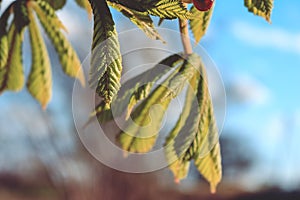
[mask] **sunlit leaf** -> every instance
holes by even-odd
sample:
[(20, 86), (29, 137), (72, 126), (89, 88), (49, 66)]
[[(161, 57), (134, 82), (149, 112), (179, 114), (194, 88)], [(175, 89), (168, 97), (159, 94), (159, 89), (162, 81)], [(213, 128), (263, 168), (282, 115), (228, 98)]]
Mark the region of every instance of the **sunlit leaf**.
[(8, 48), (9, 50), (8, 44), (8, 40), (7, 35), (5, 32), (4, 34), (0, 33), (0, 69), (2, 69), (4, 67), (8, 57)]
[(193, 54), (189, 56), (184, 62), (178, 73), (173, 77), (170, 80), (168, 91), (163, 98), (163, 99), (171, 97), (172, 98), (176, 97), (182, 90), (186, 83), (191, 80), (191, 79), (198, 71), (197, 66), (199, 61), (198, 59), (198, 55), (197, 57)]
[(50, 5), (45, 2), (39, 0), (35, 2), (30, 1), (30, 5), (34, 10), (36, 12), (39, 19), (41, 23), (52, 43), (55, 49), (58, 54), (61, 65), (63, 70), (66, 74), (79, 80), (84, 87), (85, 84), (85, 80), (83, 72), (81, 68), (81, 63), (76, 53), (69, 42), (66, 38), (61, 31), (61, 24), (56, 16), (55, 12)]
[(92, 88), (95, 88), (99, 96), (103, 98), (106, 103), (110, 103), (115, 95), (116, 95), (120, 87), (120, 82), (122, 67), (122, 56), (121, 56), (118, 38), (114, 22), (107, 4), (105, 0), (101, 0), (97, 1), (91, 1), (92, 6), (94, 15), (94, 31), (92, 49), (91, 65), (90, 72), (89, 83)]
[(136, 11), (128, 8), (120, 4), (110, 2), (109, 5), (111, 6), (120, 12), (125, 16), (127, 17), (143, 31), (144, 31), (147, 36), (152, 39), (159, 39), (163, 41), (162, 37), (161, 37), (157, 31), (149, 14), (141, 12)]
[(22, 61), (22, 49), (23, 35), (23, 31), (20, 32), (15, 28), (15, 24), (13, 23), (10, 28), (10, 29), (8, 33), (8, 39), (9, 49), (7, 59), (5, 66), (0, 69), (0, 94), (3, 90), (7, 90), (18, 91), (22, 89), (24, 84), (24, 75)]
[(121, 87), (118, 93), (116, 98), (113, 100), (111, 108), (106, 106), (106, 104), (102, 102), (96, 107), (96, 112), (93, 114), (97, 114), (99, 122), (105, 122), (113, 119), (113, 117), (118, 117), (125, 112), (128, 119), (134, 106), (140, 101), (146, 98), (150, 94), (151, 90), (156, 82), (165, 75), (169, 73), (173, 69), (177, 67), (183, 63), (183, 58), (178, 54), (174, 54), (164, 59), (152, 68), (133, 78), (125, 82)]
[[(221, 165), (220, 161), (221, 157), (217, 151), (219, 147), (215, 147), (218, 142), (218, 131), (216, 127), (212, 104), (207, 85), (207, 80), (204, 66), (200, 59), (197, 55), (193, 54), (187, 58), (189, 59), (197, 69), (199, 73), (195, 73), (193, 78), (189, 82), (191, 86), (187, 92), (185, 106), (179, 119), (167, 139), (165, 145), (166, 157), (168, 161), (170, 169), (173, 173), (176, 181), (186, 177), (188, 170), (188, 164), (193, 158), (199, 171), (208, 182), (210, 182), (212, 192), (214, 192), (217, 185), (221, 179)], [(212, 150), (213, 146), (216, 149)]]
[(165, 94), (168, 90), (167, 86), (169, 79), (167, 79), (164, 83), (156, 88), (137, 108), (133, 111), (130, 119), (127, 123), (118, 138), (122, 148), (123, 149), (130, 152), (135, 152), (144, 153), (150, 151), (153, 147), (156, 141), (163, 117), (171, 100), (170, 98), (163, 101), (160, 100)]
[(189, 20), (189, 22), (190, 28), (193, 34), (196, 44), (198, 43), (205, 34), (206, 32), (214, 9), (212, 8), (206, 12), (200, 11), (193, 6), (192, 7), (190, 11), (194, 17)]
[(67, 30), (63, 24), (57, 16), (54, 9), (46, 2), (42, 0), (35, 0), (35, 2), (31, 1), (30, 0), (29, 5), (33, 7), (36, 13), (38, 14), (39, 18), (43, 18), (43, 21), (47, 21), (48, 20), (52, 22), (50, 23), (54, 25), (58, 28), (60, 28), (66, 31), (68, 31)]
[(191, 17), (191, 15), (190, 13), (182, 3), (181, 1), (175, 0), (160, 0), (155, 3), (155, 7), (148, 10), (147, 10), (149, 14), (160, 17), (161, 18), (172, 19), (179, 18), (183, 19), (187, 19)]
[(183, 159), (182, 152), (176, 151), (175, 140), (175, 139), (182, 130), (187, 131), (187, 135), (189, 133), (187, 129), (189, 126), (193, 126), (193, 124), (191, 124), (186, 120), (191, 120), (191, 117), (196, 117), (197, 113), (193, 116), (191, 114), (192, 109), (198, 110), (194, 108), (191, 107), (197, 107), (197, 105), (193, 105), (193, 99), (195, 99), (196, 92), (195, 91), (197, 83), (197, 76), (195, 75), (190, 82), (191, 82), (191, 84), (187, 91), (186, 95), (185, 102), (182, 112), (175, 126), (172, 130), (168, 136), (164, 145), (165, 146), (165, 150), (166, 158), (168, 162), (169, 166), (168, 165), (169, 168), (172, 172), (174, 176), (175, 182), (179, 182), (182, 179), (186, 178), (187, 175), (189, 170), (190, 162)]
[(222, 171), (221, 158), (220, 147), (219, 142), (217, 142), (211, 151), (204, 157), (195, 158), (195, 164), (198, 170), (205, 179), (210, 183), (211, 191), (213, 193), (215, 193), (217, 185), (218, 185), (221, 180), (222, 176)]
[[(22, 47), (24, 28), (29, 24), (27, 5), (25, 1), (14, 1), (6, 10), (1, 18), (0, 26), (1, 24), (4, 30), (2, 30), (0, 36), (1, 42), (4, 46), (2, 47), (1, 54), (3, 51), (3, 55), (1, 56), (1, 63), (0, 74), (0, 92), (7, 90), (18, 91), (22, 89), (24, 84), (24, 75), (22, 61)], [(7, 26), (7, 22), (9, 15), (13, 10), (14, 16), (10, 27), (6, 37), (5, 35)], [(7, 44), (8, 46), (8, 52), (7, 49)]]
[(8, 19), (10, 15), (12, 12), (12, 5), (14, 4), (10, 4), (6, 9), (1, 16), (0, 21), (0, 69), (4, 67), (6, 63), (8, 56), (9, 47), (8, 44), (7, 28), (8, 24)]
[(169, 88), (170, 80), (177, 74), (181, 67), (176, 67), (160, 85), (155, 88), (153, 92), (143, 101), (141, 103), (132, 113), (130, 118), (125, 125), (125, 128), (121, 132), (118, 138), (122, 148), (127, 151), (132, 152), (137, 152), (142, 153), (150, 151), (153, 147), (155, 143), (158, 136), (159, 131), (161, 127), (162, 120), (167, 109), (172, 99), (173, 98), (162, 98), (169, 92)]
[(256, 15), (260, 16), (267, 20), (269, 22), (271, 22), (271, 15), (273, 7), (274, 1), (275, 0), (244, 0), (244, 3), (246, 7), (247, 7), (249, 12), (251, 12)]
[(177, 0), (133, 0), (129, 1), (125, 0), (108, 0), (115, 3), (119, 3), (124, 6), (130, 9), (141, 12), (145, 12), (145, 13), (167, 19), (173, 19), (178, 18), (187, 19), (191, 17), (191, 14), (186, 8), (181, 1)]
[(34, 17), (32, 12), (29, 16), (30, 18), (29, 31), (30, 35), (30, 39), (32, 58), (32, 62), (31, 71), (28, 78), (27, 83), (27, 87), (32, 96), (38, 100), (41, 104), (43, 108), (47, 108), (46, 107), (48, 103), (51, 98), (52, 93), (51, 91), (52, 83), (52, 79), (50, 62), (45, 43), (39, 30), (38, 26)]

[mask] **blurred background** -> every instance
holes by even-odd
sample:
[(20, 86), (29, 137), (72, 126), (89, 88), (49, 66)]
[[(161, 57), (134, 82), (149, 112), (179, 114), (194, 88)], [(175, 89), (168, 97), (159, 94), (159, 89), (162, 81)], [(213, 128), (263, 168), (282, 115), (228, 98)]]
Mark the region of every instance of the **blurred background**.
[[(296, 25), (300, 17), (300, 0), (276, 1), (271, 24), (249, 13), (241, 1), (217, 1), (211, 24), (202, 44), (217, 65), (225, 85), (227, 97), (227, 112), (224, 127), (220, 138), (222, 150), (224, 176), (216, 195), (210, 195), (208, 185), (198, 174), (195, 169), (191, 169), (189, 177), (179, 185), (174, 183), (171, 172), (167, 169), (145, 174), (129, 174), (110, 169), (93, 158), (82, 145), (75, 129), (72, 112), (72, 92), (74, 80), (64, 75), (59, 65), (58, 58), (52, 46), (48, 44), (53, 70), (53, 98), (45, 112), (24, 88), (20, 93), (5, 92), (0, 98), (0, 199), (146, 199), (295, 199), (300, 199), (300, 150), (300, 94), (299, 90), (300, 80), (300, 26)], [(92, 31), (92, 21), (88, 21), (87, 13), (78, 7), (73, 1), (69, 0), (63, 10), (58, 11), (58, 15), (68, 29), (68, 37), (82, 60), (86, 57), (90, 50)], [(119, 32), (136, 28), (129, 20), (112, 10)], [(27, 34), (24, 52), (25, 74), (29, 73), (31, 60)], [(161, 27), (178, 30), (177, 21), (165, 21)], [(1, 13), (11, 1), (3, 0)], [(149, 56), (144, 61), (150, 61), (153, 57)], [(85, 110), (84, 97), (81, 106)], [(145, 35), (144, 40), (151, 42)], [(156, 25), (159, 19), (154, 18)], [(51, 44), (47, 38), (46, 43)]]

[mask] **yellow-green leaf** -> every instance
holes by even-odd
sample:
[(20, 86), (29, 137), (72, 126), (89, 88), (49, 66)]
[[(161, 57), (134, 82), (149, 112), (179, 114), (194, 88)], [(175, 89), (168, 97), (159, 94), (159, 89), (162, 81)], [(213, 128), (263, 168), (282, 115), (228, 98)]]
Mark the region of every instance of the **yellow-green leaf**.
[(155, 143), (158, 136), (158, 133), (161, 127), (161, 123), (168, 106), (172, 99), (171, 98), (161, 99), (165, 96), (169, 89), (168, 87), (171, 78), (175, 76), (180, 68), (176, 68), (161, 85), (158, 86), (131, 114), (131, 120), (127, 121), (124, 128), (118, 138), (122, 148), (127, 151), (131, 152), (135, 152), (144, 153), (150, 151), (153, 147)]
[[(137, 11), (142, 12), (165, 19), (174, 19), (176, 18), (187, 19), (191, 17), (191, 14), (186, 8), (183, 4), (182, 1), (176, 0), (129, 0), (131, 1), (123, 0), (118, 0), (117, 3), (119, 3), (124, 6), (130, 9)], [(117, 2), (114, 0), (109, 0), (109, 1), (113, 2)]]
[(156, 81), (157, 81), (163, 76), (167, 74), (170, 70), (175, 68), (181, 66), (183, 62), (182, 56), (178, 54), (174, 54), (166, 58), (161, 61), (151, 69), (130, 80), (123, 84), (118, 95), (120, 101), (112, 105), (120, 107), (120, 105), (125, 104), (125, 109), (118, 109), (124, 111), (127, 107), (127, 112), (126, 116), (128, 118), (132, 110), (136, 104), (140, 101), (144, 99), (149, 95), (152, 88)]
[(171, 163), (168, 167), (172, 172), (174, 177), (174, 181), (177, 183), (181, 182), (179, 181), (187, 177), (189, 171), (190, 163), (189, 161), (185, 161), (181, 159), (177, 159), (175, 162)]
[(8, 53), (7, 60), (4, 67), (0, 69), (0, 93), (4, 90), (8, 90), (17, 91), (21, 90), (24, 84), (24, 77), (22, 61), (22, 53), (23, 31), (20, 32), (16, 30), (14, 23), (13, 23), (10, 28), (8, 35), (9, 52)]
[(199, 62), (198, 56), (194, 56), (194, 54), (192, 54), (185, 60), (182, 66), (179, 71), (175, 76), (170, 79), (169, 88), (168, 92), (167, 92), (163, 98), (169, 98), (169, 97), (173, 98), (177, 96), (182, 90), (186, 83), (192, 79), (196, 73), (199, 74), (198, 72), (197, 65), (199, 65), (200, 60)]
[(152, 39), (159, 39), (163, 41), (162, 37), (161, 37), (156, 29), (150, 16), (146, 13), (136, 11), (128, 8), (120, 4), (109, 2), (110, 7), (111, 6), (120, 12), (125, 16), (127, 17), (143, 31), (144, 31), (147, 36)]
[(132, 152), (146, 153), (151, 150), (155, 143), (158, 136), (158, 132), (161, 126), (161, 123), (165, 112), (168, 106), (172, 99), (167, 99), (164, 101), (160, 101), (166, 91), (168, 90), (166, 86), (158, 86), (153, 93), (133, 111), (132, 116), (133, 121), (129, 121), (125, 126), (126, 127), (121, 133), (118, 138), (122, 148), (127, 151)]
[(166, 158), (169, 165), (168, 167), (172, 172), (174, 176), (175, 182), (179, 182), (180, 180), (185, 178), (188, 174), (190, 162), (185, 160), (183, 160), (183, 156), (181, 151), (179, 147), (175, 145), (175, 139), (180, 132), (181, 131), (186, 131), (188, 132), (187, 128), (193, 126), (192, 124), (188, 124), (184, 129), (184, 127), (187, 122), (187, 119), (191, 120), (191, 112), (192, 106), (196, 106), (192, 103), (195, 98), (196, 93), (195, 90), (197, 87), (197, 79), (196, 75), (190, 80), (191, 84), (187, 91), (186, 96), (184, 107), (180, 116), (175, 126), (170, 133), (166, 140), (165, 145), (164, 143)]
[[(184, 109), (176, 125), (171, 132), (166, 141), (165, 148), (167, 161), (170, 165), (169, 168), (173, 173), (176, 181), (178, 181), (186, 176), (188, 172), (187, 165), (193, 158), (198, 169), (205, 179), (210, 182), (212, 192), (214, 192), (217, 185), (221, 179), (221, 162), (220, 164), (221, 155), (218, 153), (219, 147), (215, 147), (218, 142), (218, 133), (215, 122), (212, 104), (208, 89), (206, 75), (204, 66), (200, 59), (197, 55), (193, 54), (188, 57), (188, 60), (197, 68), (198, 72), (194, 74), (194, 76), (189, 82), (191, 87), (188, 89)], [(214, 147), (213, 151), (210, 150)]]
[(102, 101), (97, 105), (94, 113), (92, 113), (91, 117), (97, 115), (99, 123), (101, 123), (112, 120), (114, 116), (117, 117), (121, 116), (125, 111), (127, 119), (130, 115), (132, 110), (136, 104), (140, 101), (144, 99), (149, 95), (154, 84), (163, 76), (168, 73), (173, 69), (177, 67), (183, 63), (183, 59), (181, 55), (175, 54), (164, 59), (152, 68), (137, 76), (125, 82), (121, 87), (116, 97), (113, 101), (111, 107), (106, 105), (106, 103)]
[(112, 100), (117, 93), (120, 87), (120, 82), (122, 67), (122, 56), (121, 56), (117, 32), (113, 19), (106, 1), (104, 0), (99, 0), (97, 1), (90, 1), (91, 3), (94, 15), (94, 29), (91, 60), (91, 64), (89, 82), (91, 88), (95, 88), (99, 96), (103, 98), (106, 103), (111, 103)]
[(38, 14), (39, 18), (43, 18), (43, 21), (47, 21), (48, 20), (59, 28), (63, 29), (63, 30), (67, 31), (67, 30), (63, 24), (59, 19), (56, 14), (54, 9), (46, 2), (43, 0), (33, 0), (35, 1), (30, 1), (28, 2), (29, 6), (32, 6), (37, 14)]
[(36, 21), (32, 12), (29, 15), (30, 19), (29, 30), (30, 35), (30, 39), (32, 58), (32, 62), (31, 71), (28, 78), (27, 83), (27, 87), (32, 96), (39, 101), (43, 108), (45, 108), (50, 100), (52, 95), (52, 78), (50, 62), (46, 46), (37, 25)]
[(189, 20), (189, 22), (190, 28), (193, 34), (195, 41), (196, 45), (198, 43), (205, 34), (209, 25), (210, 21), (214, 8), (214, 7), (207, 11), (206, 12), (200, 11), (193, 6), (192, 7), (190, 11), (194, 17)]
[(187, 19), (191, 18), (191, 14), (186, 8), (181, 1), (175, 0), (160, 0), (156, 1), (153, 1), (155, 6), (152, 8), (147, 10), (148, 13), (152, 15), (157, 16), (161, 18), (170, 19), (180, 18), (183, 19)]
[(0, 69), (4, 67), (6, 63), (8, 56), (9, 47), (8, 44), (7, 28), (8, 22), (8, 18), (10, 15), (12, 11), (12, 3), (4, 12), (1, 16), (0, 21), (0, 57)]
[(195, 158), (195, 162), (194, 162), (198, 170), (201, 174), (210, 184), (211, 192), (215, 193), (217, 185), (218, 185), (221, 180), (222, 176), (221, 156), (219, 143), (218, 141), (213, 148), (206, 156), (202, 157)]
[(66, 74), (79, 80), (84, 87), (85, 83), (85, 80), (82, 68), (81, 67), (81, 63), (76, 53), (69, 42), (66, 38), (62, 33), (60, 27), (61, 29), (61, 24), (58, 19), (56, 15), (54, 10), (52, 9), (50, 5), (43, 1), (39, 0), (37, 1), (30, 1), (30, 5), (34, 10), (36, 12), (39, 19), (48, 36), (53, 44), (55, 49), (58, 54), (61, 65), (63, 70)]
[(244, 0), (244, 3), (246, 7), (247, 7), (249, 12), (251, 12), (256, 15), (260, 16), (267, 20), (269, 22), (271, 22), (271, 15), (273, 7), (274, 1), (275, 0)]
[(8, 54), (8, 48), (9, 50), (8, 43), (8, 39), (6, 34), (1, 34), (0, 32), (0, 69), (2, 69), (4, 67), (7, 60)]

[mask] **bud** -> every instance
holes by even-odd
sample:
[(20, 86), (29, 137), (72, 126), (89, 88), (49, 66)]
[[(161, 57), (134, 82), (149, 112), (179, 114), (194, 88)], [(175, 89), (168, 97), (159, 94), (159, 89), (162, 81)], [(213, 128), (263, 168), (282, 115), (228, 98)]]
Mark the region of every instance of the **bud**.
[(212, 6), (214, 2), (214, 0), (193, 0), (193, 3), (196, 8), (200, 11), (208, 11)]

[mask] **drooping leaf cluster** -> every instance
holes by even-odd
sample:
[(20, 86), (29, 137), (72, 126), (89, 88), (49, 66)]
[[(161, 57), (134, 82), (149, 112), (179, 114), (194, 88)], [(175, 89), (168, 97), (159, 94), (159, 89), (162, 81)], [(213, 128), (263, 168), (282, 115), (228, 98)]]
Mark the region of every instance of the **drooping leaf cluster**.
[[(122, 85), (118, 93), (109, 108), (103, 101), (97, 107), (95, 113), (100, 123), (103, 123), (125, 115), (126, 121), (117, 138), (120, 145), (124, 150), (134, 153), (145, 153), (150, 151), (156, 143), (163, 118), (168, 107), (171, 101), (184, 91), (185, 87), (189, 86), (186, 93), (184, 108), (175, 126), (167, 138), (164, 146), (168, 162), (176, 180), (184, 179), (188, 172), (190, 162), (193, 160), (199, 171), (210, 183), (213, 192), (221, 179), (221, 158), (218, 140), (218, 132), (216, 127), (211, 99), (209, 94), (204, 66), (199, 56), (195, 54), (190, 55), (185, 59), (182, 54), (176, 54), (168, 57), (149, 70), (129, 80)], [(160, 81), (159, 85), (155, 84)]]
[[(180, 180), (186, 177), (192, 161), (204, 178), (210, 183), (213, 193), (222, 176), (220, 148), (218, 140), (218, 132), (214, 115), (212, 101), (209, 93), (205, 67), (198, 55), (194, 54), (187, 55), (181, 54), (170, 55), (152, 68), (120, 85), (122, 69), (122, 58), (116, 25), (111, 14), (110, 7), (120, 12), (145, 33), (149, 38), (163, 41), (153, 21), (153, 17), (159, 17), (160, 21), (177, 19), (188, 20), (190, 29), (197, 44), (206, 33), (212, 16), (213, 8), (205, 12), (199, 11), (193, 6), (187, 6), (180, 0), (75, 0), (78, 5), (94, 16), (93, 40), (92, 45), (89, 78), (89, 84), (103, 100), (96, 107), (92, 116), (97, 116), (98, 122), (103, 123), (125, 115), (125, 123), (117, 137), (120, 147), (129, 152), (136, 153), (145, 153), (151, 151), (156, 143), (165, 113), (173, 99), (181, 93), (185, 94), (184, 106), (178, 120), (166, 139), (164, 146), (166, 158), (176, 180)], [(52, 90), (52, 84), (51, 65), (46, 46), (39, 27), (43, 28), (55, 49), (58, 55), (63, 71), (68, 75), (76, 78), (84, 85), (84, 76), (80, 62), (75, 52), (63, 33), (65, 29), (55, 12), (66, 4), (66, 0), (16, 0), (7, 7), (0, 17), (0, 93), (6, 90), (18, 91), (23, 88), (25, 81), (22, 57), (22, 46), (24, 34), (27, 28), (29, 33), (32, 57), (31, 70), (26, 83), (27, 88), (31, 95), (45, 108), (51, 98)], [(262, 17), (269, 21), (273, 7), (273, 0), (244, 0), (245, 7), (254, 14)]]
[[(43, 108), (45, 108), (51, 98), (52, 90), (52, 84), (51, 65), (46, 46), (39, 27), (39, 23), (45, 31), (55, 49), (58, 54), (63, 71), (68, 75), (79, 79), (84, 86), (84, 77), (79, 58), (69, 42), (62, 32), (65, 29), (63, 25), (56, 15), (54, 9), (47, 1), (39, 0), (19, 0), (11, 3), (1, 16), (0, 21), (0, 44), (0, 93), (6, 90), (19, 91), (24, 87), (25, 79), (23, 70), (22, 49), (22, 45), (24, 36), (24, 32), (28, 29), (30, 37), (30, 41), (32, 58), (31, 70), (26, 85), (28, 90), (33, 97), (39, 101)], [(63, 6), (63, 1), (48, 1), (57, 9)], [(37, 18), (40, 19), (38, 24)]]
[[(150, 152), (156, 143), (163, 118), (172, 100), (182, 92), (188, 82), (190, 86), (186, 95), (185, 106), (178, 121), (165, 141), (166, 156), (176, 180), (186, 177), (192, 159), (201, 174), (210, 184), (213, 193), (222, 176), (220, 148), (218, 141), (218, 133), (214, 116), (212, 103), (208, 91), (204, 65), (196, 54), (189, 55), (186, 59), (178, 55), (173, 55), (165, 59), (151, 69), (120, 85), (115, 81), (120, 80), (120, 70), (121, 58), (118, 51), (119, 45), (115, 31), (115, 25), (110, 14), (106, 14), (107, 19), (103, 16), (101, 19), (97, 18), (98, 9), (105, 13), (109, 12), (104, 0), (102, 0), (103, 6), (99, 8), (93, 6), (95, 26), (94, 31), (94, 44), (101, 46), (100, 51), (94, 51), (96, 45), (93, 45), (90, 78), (90, 82), (104, 100), (97, 106), (93, 115), (97, 116), (99, 122), (103, 123), (125, 114), (126, 121), (117, 138), (120, 145), (125, 151), (141, 153)], [(190, 9), (185, 7), (180, 0), (108, 0), (107, 4), (120, 12), (140, 28), (149, 38), (162, 40), (150, 16), (158, 16), (161, 20), (178, 18), (189, 20), (189, 26), (197, 44), (205, 34), (212, 16), (213, 8), (205, 12), (198, 11), (193, 5)], [(259, 8), (262, 13), (248, 7), (250, 12), (262, 16), (269, 16), (267, 9)], [(101, 58), (101, 62), (95, 60), (101, 56), (110, 55), (109, 59)], [(111, 78), (105, 74), (106, 69), (110, 71)], [(154, 84), (159, 80), (161, 81), (159, 87)], [(254, 7), (261, 6), (256, 0)], [(108, 90), (98, 90), (99, 86)], [(167, 73), (167, 78), (160, 80)], [(110, 87), (104, 85), (112, 83)], [(97, 3), (91, 0), (92, 5)], [(104, 48), (99, 44), (104, 44)], [(97, 25), (102, 24), (101, 28)]]

